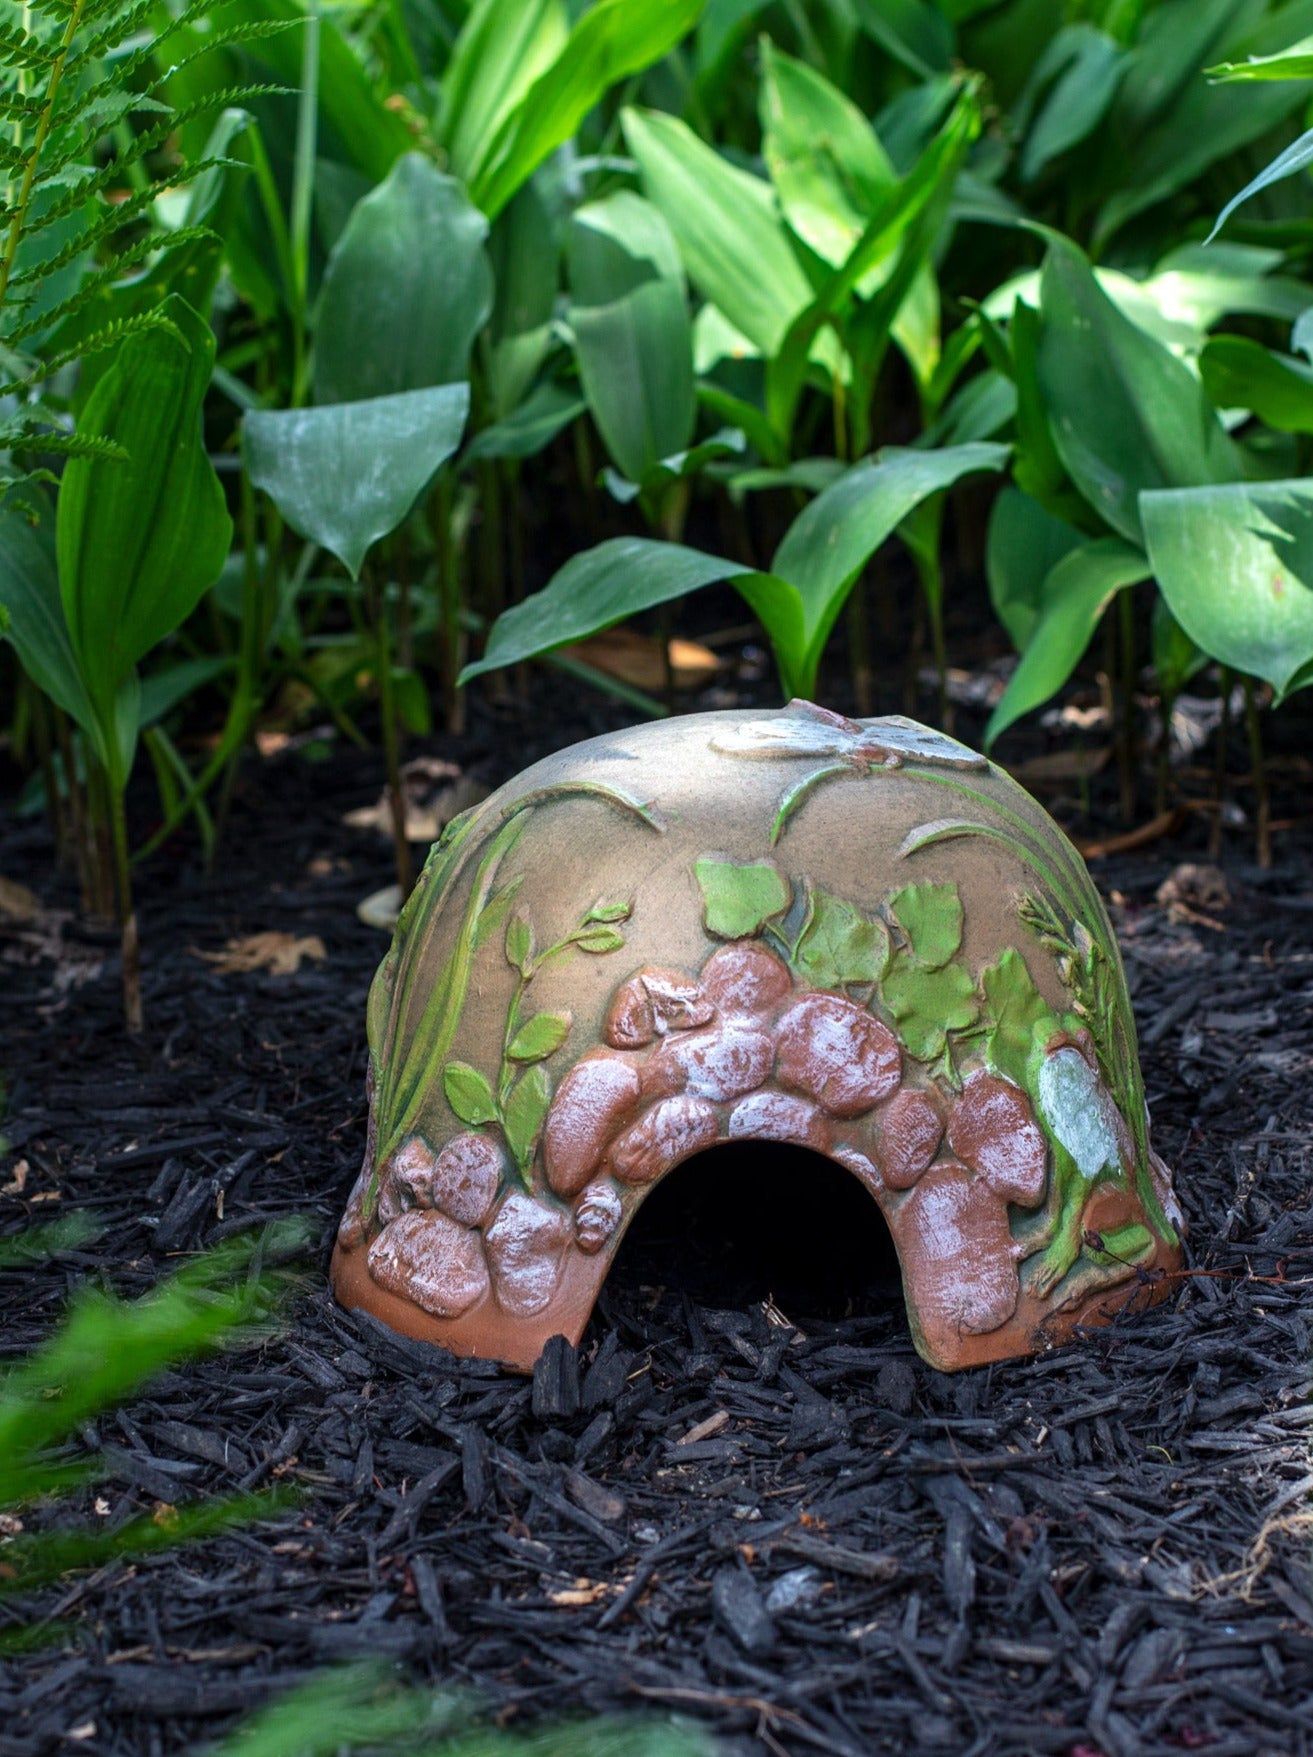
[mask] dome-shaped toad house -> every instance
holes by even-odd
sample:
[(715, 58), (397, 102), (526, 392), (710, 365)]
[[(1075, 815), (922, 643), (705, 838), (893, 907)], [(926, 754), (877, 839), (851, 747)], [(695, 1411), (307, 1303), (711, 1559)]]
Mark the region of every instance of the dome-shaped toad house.
[(587, 741), (535, 765), (452, 825), (434, 849), (369, 994), (371, 1135), (339, 1234), (331, 1272), (337, 1297), (409, 1335), (527, 1369), (553, 1333), (578, 1340), (629, 1219), (671, 1168), (723, 1141), (780, 1141), (800, 1144), (847, 1167), (880, 1205), (899, 1255), (909, 1318), (919, 1352), (945, 1370), (1035, 1351), (1162, 1289), (1180, 1258), (1177, 1213), (1166, 1170), (1151, 1148), (1131, 1010), (1113, 933), (1082, 861), (1049, 816), (1006, 775), (963, 745), (900, 717), (854, 722), (798, 701), (776, 712), (694, 714)]

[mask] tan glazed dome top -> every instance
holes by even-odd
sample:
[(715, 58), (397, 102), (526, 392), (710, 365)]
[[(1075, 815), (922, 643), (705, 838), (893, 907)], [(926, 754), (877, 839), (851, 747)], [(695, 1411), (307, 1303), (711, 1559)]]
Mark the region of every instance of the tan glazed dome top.
[(1114, 935), (1082, 860), (1050, 817), (1007, 775), (961, 744), (902, 717), (854, 721), (799, 701), (777, 711), (705, 713), (653, 723), (579, 744), (533, 766), (451, 825), (433, 850), (369, 994), (370, 1142), (333, 1253), (334, 1291), (403, 1333), (527, 1370), (553, 1333), (578, 1341), (629, 1219), (667, 1171), (722, 1141), (795, 1142), (846, 1166), (878, 1202), (898, 1251), (911, 1329), (921, 1355), (944, 1370), (1036, 1351), (1165, 1288), (1180, 1260), (1179, 1217), (1166, 1170), (1151, 1148), (1130, 1003)]

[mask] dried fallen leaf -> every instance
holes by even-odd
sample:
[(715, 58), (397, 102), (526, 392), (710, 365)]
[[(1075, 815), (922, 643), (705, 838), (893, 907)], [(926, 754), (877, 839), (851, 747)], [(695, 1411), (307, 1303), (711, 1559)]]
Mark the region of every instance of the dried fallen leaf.
[(13, 1168), (13, 1174), (9, 1182), (0, 1187), (0, 1194), (11, 1196), (21, 1195), (25, 1190), (30, 1168), (28, 1162), (25, 1158), (17, 1161)]
[[(422, 844), (434, 842), (450, 820), (487, 797), (488, 789), (462, 772), (458, 766), (442, 759), (420, 756), (407, 763), (402, 770), (402, 789), (404, 798), (406, 835), (409, 841)], [(374, 805), (355, 809), (345, 814), (343, 821), (351, 828), (376, 831), (390, 841), (393, 827), (389, 795), (385, 788)]]
[(0, 915), (19, 921), (33, 921), (40, 913), (39, 901), (31, 890), (16, 881), (0, 876)]
[(218, 974), (236, 974), (264, 970), (274, 975), (295, 974), (304, 958), (322, 962), (327, 956), (320, 936), (298, 937), (286, 932), (267, 931), (228, 941), (223, 952), (209, 952), (193, 949), (195, 955), (211, 963)]
[(593, 1581), (585, 1577), (577, 1577), (571, 1587), (547, 1588), (546, 1596), (552, 1604), (564, 1607), (581, 1607), (593, 1605), (615, 1594), (618, 1586), (608, 1581)]
[[(659, 692), (665, 685), (665, 672), (659, 639), (629, 629), (614, 628), (561, 649), (562, 656), (587, 664), (601, 672), (649, 692)], [(675, 688), (693, 688), (704, 682), (720, 668), (721, 662), (710, 649), (696, 642), (675, 638), (669, 643), (669, 658)]]

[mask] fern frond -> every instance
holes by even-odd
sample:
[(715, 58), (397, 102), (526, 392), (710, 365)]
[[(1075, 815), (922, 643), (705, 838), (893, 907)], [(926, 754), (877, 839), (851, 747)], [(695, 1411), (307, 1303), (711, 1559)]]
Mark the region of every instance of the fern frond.
[[(83, 38), (67, 63), (69, 77), (75, 76), (125, 42), (140, 28), (147, 28), (156, 9), (155, 0), (136, 0), (126, 11), (122, 11), (101, 30)], [(160, 40), (178, 27), (170, 23), (160, 34)], [(228, 0), (218, 0), (218, 4), (225, 4)]]
[(161, 82), (175, 75), (193, 63), (221, 47), (239, 46), (245, 43), (279, 35), (305, 22), (302, 18), (281, 20), (238, 22), (227, 32), (217, 33), (168, 68), (161, 78)]
[(41, 67), (49, 66), (55, 58), (35, 34), (10, 25), (0, 24), (0, 62), (13, 62), (29, 71)]
[[(76, 346), (50, 356), (40, 363), (39, 372), (42, 379), (51, 377), (64, 367), (119, 345), (130, 336), (155, 328), (171, 328), (169, 321), (157, 306), (131, 316), (111, 321), (80, 340)], [(25, 381), (14, 381), (14, 388), (26, 385)], [(5, 394), (8, 387), (0, 386), (0, 395)]]
[[(30, 438), (23, 446), (14, 445), (11, 449), (32, 451), (54, 456), (108, 459), (112, 461), (126, 461), (130, 455), (122, 445), (101, 435), (84, 435), (76, 433), (44, 434)], [(0, 446), (4, 445), (4, 430), (0, 427)]]
[[(12, 276), (10, 282), (10, 290), (40, 281), (52, 272), (113, 237), (138, 215), (151, 207), (161, 193), (158, 186), (150, 185), (108, 208), (99, 220), (90, 222), (53, 255)], [(186, 162), (174, 179), (175, 184), (192, 182), (212, 169), (240, 167), (242, 162), (221, 154)], [(43, 216), (28, 227), (27, 239), (47, 229), (52, 222), (51, 216)], [(171, 233), (156, 233), (157, 244), (163, 245)]]
[(80, 311), (84, 305), (121, 279), (126, 269), (153, 256), (161, 257), (192, 242), (216, 238), (208, 227), (182, 227), (173, 232), (146, 236), (118, 254), (112, 263), (96, 271), (71, 295), (56, 305), (21, 322), (1, 337), (7, 345), (13, 346), (30, 336), (54, 327)]
[[(145, 111), (161, 115), (170, 114), (170, 107), (148, 94), (115, 90), (107, 91), (92, 87), (83, 92), (75, 94), (54, 110), (54, 125), (64, 136), (60, 151), (66, 150), (67, 133), (79, 122), (82, 126), (82, 142), (94, 142), (107, 133), (124, 117)], [(73, 146), (72, 155), (79, 158), (87, 156), (85, 151)]]

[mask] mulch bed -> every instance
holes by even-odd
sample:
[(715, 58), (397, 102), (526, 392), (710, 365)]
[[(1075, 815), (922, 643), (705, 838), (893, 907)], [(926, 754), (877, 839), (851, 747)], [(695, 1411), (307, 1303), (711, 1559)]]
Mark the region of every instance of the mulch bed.
[[(585, 1710), (678, 1712), (709, 1726), (732, 1753), (1044, 1753), (1112, 1757), (1202, 1749), (1217, 1757), (1313, 1752), (1312, 1370), (1313, 836), (1284, 834), (1273, 873), (1231, 863), (1231, 907), (1173, 921), (1154, 894), (1177, 860), (1199, 857), (1188, 836), (1096, 867), (1118, 917), (1142, 1023), (1155, 1136), (1190, 1216), (1192, 1272), (1167, 1304), (1047, 1357), (946, 1377), (914, 1356), (874, 1206), (853, 1209), (842, 1263), (792, 1235), (770, 1197), (778, 1166), (726, 1164), (723, 1180), (672, 1180), (633, 1229), (582, 1350), (551, 1349), (531, 1382), (451, 1359), (334, 1308), (321, 1281), (331, 1235), (364, 1146), (364, 994), (383, 942), (354, 916), (356, 901), (389, 878), (388, 848), (340, 821), (379, 790), (375, 759), (344, 753), (321, 765), (287, 754), (248, 771), (212, 878), (184, 845), (143, 874), (147, 1036), (123, 1040), (114, 950), (78, 925), (41, 828), (10, 824), (0, 845), (0, 873), (38, 888), (49, 913), (0, 932), (7, 1185), (26, 1161), (24, 1190), (0, 1197), (2, 1230), (82, 1209), (104, 1224), (94, 1244), (0, 1280), (0, 1347), (14, 1357), (51, 1329), (72, 1286), (89, 1274), (134, 1294), (183, 1254), (265, 1218), (310, 1214), (319, 1248), (274, 1340), (170, 1373), (87, 1435), (109, 1471), (73, 1508), (99, 1526), (202, 1494), (284, 1482), (306, 1496), (296, 1512), (185, 1549), (66, 1580), (36, 1607), (60, 1627), (48, 1648), (0, 1662), (0, 1753), (173, 1753), (211, 1738), (258, 1702), (331, 1661), (379, 1656), (471, 1691), (511, 1726)], [(592, 732), (582, 697), (538, 735), (483, 711), (457, 755), (491, 783), (551, 746)], [(196, 954), (265, 930), (322, 936), (328, 957), (289, 975), (220, 974)], [(753, 1179), (753, 1237), (726, 1237), (722, 1184)], [(817, 1206), (849, 1203), (856, 1185), (819, 1167)]]

